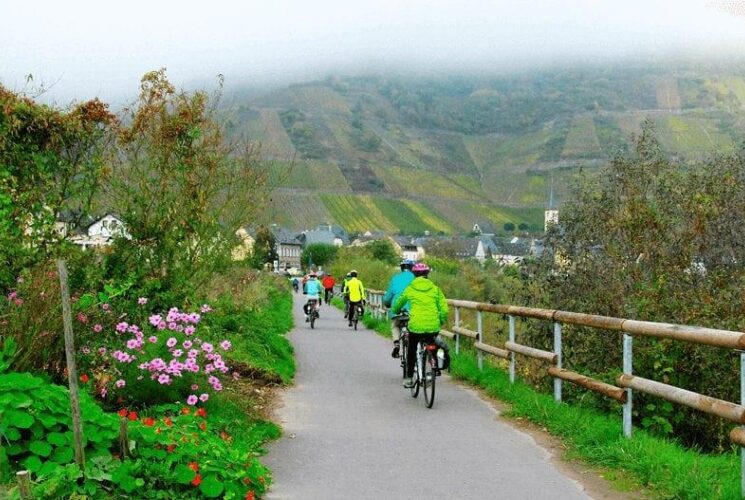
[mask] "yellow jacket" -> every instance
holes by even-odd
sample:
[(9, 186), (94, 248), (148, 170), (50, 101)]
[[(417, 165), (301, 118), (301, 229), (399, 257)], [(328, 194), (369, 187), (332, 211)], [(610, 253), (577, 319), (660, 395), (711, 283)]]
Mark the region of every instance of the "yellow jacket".
[(343, 292), (349, 294), (349, 298), (350, 302), (358, 302), (362, 301), (365, 296), (364, 291), (364, 287), (361, 281), (355, 277), (349, 279), (346, 283)]

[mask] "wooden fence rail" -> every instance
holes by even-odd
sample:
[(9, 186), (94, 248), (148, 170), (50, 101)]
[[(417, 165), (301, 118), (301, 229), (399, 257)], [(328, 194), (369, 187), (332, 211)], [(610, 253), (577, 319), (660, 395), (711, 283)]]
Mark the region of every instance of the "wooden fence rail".
[[(731, 431), (730, 440), (741, 447), (741, 488), (745, 499), (745, 351), (745, 333), (732, 331), (693, 326), (651, 322), (564, 311), (499, 304), (492, 304), (452, 299), (447, 302), (453, 310), (454, 324), (447, 330), (442, 330), (441, 335), (454, 340), (456, 353), (460, 350), (461, 337), (472, 339), (478, 356), (479, 369), (483, 368), (483, 354), (509, 360), (509, 373), (511, 383), (515, 380), (516, 354), (540, 360), (549, 364), (546, 373), (554, 379), (554, 399), (561, 402), (562, 382), (567, 381), (589, 390), (602, 394), (623, 404), (623, 430), (626, 437), (630, 438), (632, 434), (633, 391), (637, 391), (690, 407), (702, 412), (718, 416), (741, 425)], [(740, 404), (722, 400), (652, 380), (633, 375), (633, 337), (647, 337), (662, 338), (730, 349), (739, 352), (741, 369), (741, 399)], [(599, 330), (620, 332), (623, 351), (623, 373), (616, 381), (619, 387), (562, 368), (562, 325), (574, 325)], [(553, 353), (515, 342), (515, 321), (517, 317), (553, 322), (554, 336)], [(506, 316), (509, 324), (508, 339), (502, 347), (485, 344), (484, 337), (482, 313), (490, 313)], [(366, 290), (368, 301), (378, 317), (385, 313), (385, 308), (382, 303), (382, 290)], [(476, 313), (477, 330), (471, 330), (461, 324), (462, 310), (470, 310)]]

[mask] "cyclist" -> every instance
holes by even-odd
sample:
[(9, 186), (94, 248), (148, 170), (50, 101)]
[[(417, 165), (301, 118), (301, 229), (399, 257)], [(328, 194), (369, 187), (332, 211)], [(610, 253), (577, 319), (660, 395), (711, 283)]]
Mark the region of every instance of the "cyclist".
[(344, 319), (348, 318), (349, 312), (349, 295), (347, 291), (347, 286), (346, 288), (347, 283), (351, 278), (351, 274), (348, 272), (342, 282), (341, 286), (342, 294), (344, 302)]
[[(396, 273), (391, 279), (385, 294), (382, 300), (385, 307), (389, 308), (388, 312), (388, 316), (391, 320), (391, 330), (394, 348), (390, 355), (396, 359), (399, 355), (399, 341), (401, 333), (401, 324), (400, 320), (393, 319), (394, 315), (390, 308), (403, 291), (414, 279), (414, 275), (411, 271), (414, 264), (413, 260), (403, 259), (400, 264), (400, 272)], [(407, 303), (402, 310), (408, 312), (409, 308)]]
[(326, 304), (329, 304), (333, 295), (333, 289), (336, 283), (333, 275), (330, 273), (325, 275), (321, 281), (325, 292), (324, 297)]
[(353, 326), (352, 320), (356, 312), (356, 308), (359, 304), (364, 303), (364, 287), (361, 281), (357, 278), (358, 274), (356, 270), (351, 270), (349, 274), (351, 278), (346, 282), (344, 290), (348, 297), (349, 305), (348, 326)]
[(446, 322), (448, 314), (448, 307), (445, 297), (442, 292), (428, 277), (430, 269), (426, 264), (419, 262), (412, 267), (412, 272), (415, 277), (411, 283), (401, 294), (393, 305), (392, 312), (397, 315), (408, 303), (410, 308), (408, 329), (409, 333), (406, 380), (404, 382), (404, 387), (409, 388), (413, 387), (413, 375), (418, 344), (422, 343), (427, 344), (434, 343), (441, 327)]
[(299, 289), (299, 281), (297, 277), (293, 277), (292, 280), (292, 285), (295, 293), (297, 293)]
[(304, 306), (305, 318), (306, 323), (310, 321), (309, 315), (313, 309), (317, 309), (318, 302), (321, 300), (322, 288), (320, 283), (317, 279), (317, 274), (313, 272), (308, 276), (308, 280), (305, 284), (303, 293), (307, 295), (307, 302)]

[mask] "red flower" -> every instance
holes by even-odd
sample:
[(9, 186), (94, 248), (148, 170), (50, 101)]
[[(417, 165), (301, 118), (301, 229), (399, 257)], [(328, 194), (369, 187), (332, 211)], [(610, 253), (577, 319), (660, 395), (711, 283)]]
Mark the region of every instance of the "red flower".
[(197, 474), (196, 475), (194, 478), (191, 482), (192, 485), (195, 486), (195, 487), (200, 485), (202, 481), (202, 479), (201, 475)]
[(138, 416), (136, 412), (134, 411), (130, 412), (129, 411), (128, 418), (131, 421), (136, 421), (138, 418)]
[(197, 415), (201, 417), (206, 417), (207, 413), (206, 414), (206, 409), (202, 407), (201, 406), (198, 410), (197, 408), (196, 415)]
[(245, 500), (255, 500), (255, 496), (253, 491), (249, 491), (246, 493)]
[(162, 433), (161, 432), (161, 428), (159, 427), (157, 428), (156, 428), (155, 432), (158, 434)]
[(125, 408), (121, 408), (123, 409), (119, 410), (118, 415), (121, 417), (126, 418), (128, 414), (128, 410)]
[(245, 485), (247, 485), (251, 483), (251, 479), (248, 477), (244, 477), (243, 480), (242, 480)]
[(155, 419), (151, 417), (148, 417), (143, 419), (143, 424), (148, 427), (150, 427), (154, 425), (155, 421)]
[(199, 427), (202, 431), (206, 431), (206, 424), (205, 422), (201, 422), (199, 425)]
[(197, 462), (190, 462), (188, 465), (189, 468), (195, 472), (198, 472), (199, 468), (199, 466)]
[(165, 417), (163, 421), (169, 427), (171, 427), (173, 424), (173, 422), (171, 418), (169, 417)]
[(264, 484), (265, 484), (265, 478), (262, 476), (261, 476), (258, 478), (261, 483)]
[(230, 435), (226, 432), (225, 431), (221, 431), (220, 433), (220, 437), (224, 440), (226, 440), (226, 441), (230, 439)]
[(87, 374), (83, 374), (79, 377), (81, 382), (85, 384), (86, 383), (89, 381), (89, 377)]
[(167, 446), (166, 450), (168, 453), (172, 453), (176, 447), (175, 443)]
[(184, 407), (181, 409), (181, 413), (184, 415), (189, 415), (191, 412), (190, 408), (186, 407)]

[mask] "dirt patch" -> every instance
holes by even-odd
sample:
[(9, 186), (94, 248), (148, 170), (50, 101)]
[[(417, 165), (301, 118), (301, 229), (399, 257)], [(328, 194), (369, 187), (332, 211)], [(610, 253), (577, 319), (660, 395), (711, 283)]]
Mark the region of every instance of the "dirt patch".
[[(625, 476), (623, 472), (594, 466), (569, 456), (569, 448), (557, 437), (549, 433), (547, 429), (541, 426), (520, 417), (513, 418), (505, 417), (504, 413), (510, 410), (510, 405), (494, 398), (487, 394), (483, 389), (471, 385), (463, 381), (451, 378), (452, 382), (465, 389), (472, 391), (495, 410), (497, 419), (511, 426), (532, 437), (535, 442), (549, 453), (552, 462), (562, 473), (571, 478), (583, 486), (586, 492), (591, 498), (599, 500), (633, 500), (654, 498), (654, 494), (635, 484), (633, 480)], [(633, 486), (635, 491), (620, 491), (614, 484), (619, 484), (625, 487)]]
[(279, 383), (272, 381), (268, 381), (264, 378), (253, 378), (250, 376), (243, 376), (236, 380), (232, 380), (228, 386), (231, 392), (235, 394), (248, 414), (253, 418), (269, 421), (275, 421), (275, 410), (279, 403), (279, 397), (284, 387)]

